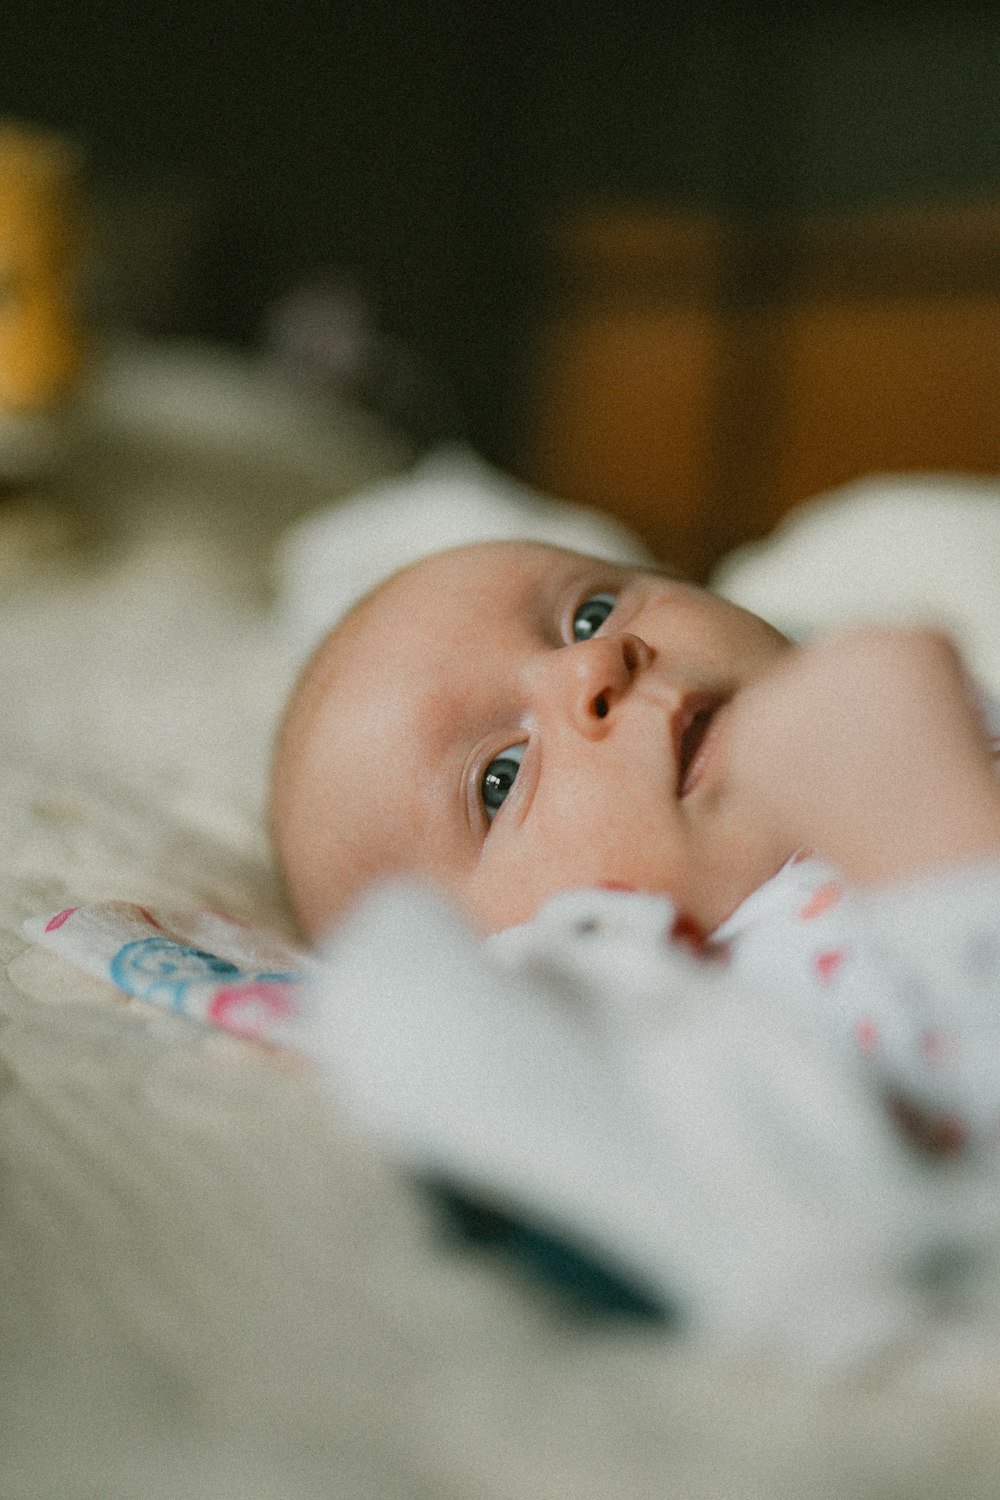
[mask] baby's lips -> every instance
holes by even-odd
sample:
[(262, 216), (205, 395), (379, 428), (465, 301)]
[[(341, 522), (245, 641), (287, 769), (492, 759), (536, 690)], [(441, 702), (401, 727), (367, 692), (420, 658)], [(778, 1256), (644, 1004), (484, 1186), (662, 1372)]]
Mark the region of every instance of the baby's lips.
[(699, 762), (707, 739), (714, 729), (718, 712), (728, 702), (728, 695), (716, 690), (700, 690), (684, 696), (671, 718), (671, 730), (677, 770), (676, 791), (678, 798), (682, 798), (690, 792), (701, 778), (703, 767)]

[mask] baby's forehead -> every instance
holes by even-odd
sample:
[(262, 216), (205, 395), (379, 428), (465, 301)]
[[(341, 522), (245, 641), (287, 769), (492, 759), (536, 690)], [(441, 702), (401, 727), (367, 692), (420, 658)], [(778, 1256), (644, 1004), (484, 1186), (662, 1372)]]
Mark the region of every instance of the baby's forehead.
[(390, 597), (393, 591), (403, 585), (431, 581), (443, 582), (463, 579), (473, 575), (478, 578), (503, 581), (516, 576), (527, 566), (543, 570), (582, 561), (584, 555), (551, 544), (526, 540), (497, 540), (465, 544), (435, 552), (417, 560), (388, 578), (382, 586), (373, 591), (372, 598)]
[[(471, 657), (483, 664), (504, 652), (505, 644), (531, 635), (554, 639), (560, 602), (585, 574), (592, 582), (598, 574), (615, 588), (626, 569), (623, 565), (535, 541), (497, 541), (464, 545), (420, 559), (388, 578), (348, 612), (321, 648), (308, 688), (318, 706), (333, 697), (367, 721), (373, 697), (388, 694), (410, 699), (418, 681), (428, 694), (445, 695), (454, 676), (462, 674)], [(410, 704), (410, 715), (418, 710), (419, 702)]]
[(542, 542), (506, 540), (462, 545), (423, 557), (390, 577), (362, 602), (357, 623), (375, 625), (383, 615), (411, 612), (414, 619), (432, 619), (454, 605), (475, 609), (487, 598), (491, 609), (512, 613), (536, 607), (540, 597), (545, 597), (548, 585), (584, 567), (599, 564), (620, 573), (621, 564), (601, 563), (600, 559)]

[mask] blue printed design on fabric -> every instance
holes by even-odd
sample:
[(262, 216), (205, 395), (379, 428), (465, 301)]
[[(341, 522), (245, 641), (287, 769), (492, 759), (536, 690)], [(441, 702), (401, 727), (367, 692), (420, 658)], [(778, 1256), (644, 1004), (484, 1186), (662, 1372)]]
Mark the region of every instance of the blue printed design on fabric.
[(153, 937), (125, 944), (110, 962), (109, 971), (112, 982), (129, 995), (161, 1004), (165, 1002), (174, 1010), (183, 1010), (186, 992), (193, 982), (214, 978), (231, 978), (243, 974), (237, 965), (205, 951), (183, 946), (165, 938)]

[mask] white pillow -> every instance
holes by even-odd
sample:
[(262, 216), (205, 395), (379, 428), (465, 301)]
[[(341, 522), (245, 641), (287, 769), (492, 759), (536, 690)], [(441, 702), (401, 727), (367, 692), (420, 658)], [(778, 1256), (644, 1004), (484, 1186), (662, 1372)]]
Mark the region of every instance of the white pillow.
[(725, 596), (798, 635), (863, 621), (933, 622), (950, 630), (962, 647), (973, 672), (994, 696), (1000, 695), (1000, 481), (965, 475), (903, 475), (873, 476), (823, 495), (793, 511), (770, 537), (732, 552), (716, 569), (710, 584)]

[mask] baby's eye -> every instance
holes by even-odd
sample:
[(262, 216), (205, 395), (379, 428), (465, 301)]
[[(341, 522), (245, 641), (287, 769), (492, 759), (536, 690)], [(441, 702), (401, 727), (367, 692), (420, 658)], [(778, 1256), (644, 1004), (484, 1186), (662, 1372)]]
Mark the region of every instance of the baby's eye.
[(572, 625), (573, 639), (577, 642), (590, 639), (611, 614), (617, 602), (617, 595), (603, 593), (591, 596), (584, 600), (574, 613)]
[(491, 821), (503, 803), (515, 780), (527, 746), (524, 743), (507, 748), (490, 762), (483, 775), (481, 785), (481, 796), (487, 819)]

